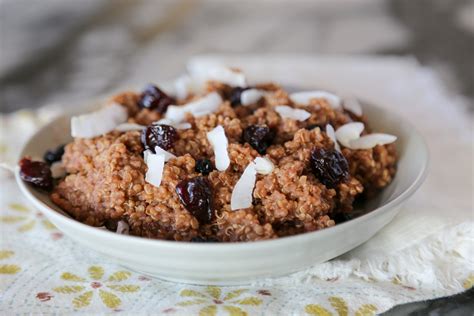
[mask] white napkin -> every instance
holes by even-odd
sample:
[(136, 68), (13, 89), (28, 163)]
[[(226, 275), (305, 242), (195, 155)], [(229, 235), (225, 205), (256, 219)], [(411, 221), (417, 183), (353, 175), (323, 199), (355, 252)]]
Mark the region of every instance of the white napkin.
[[(217, 62), (241, 68), (253, 82), (272, 80), (286, 85), (304, 88), (323, 88), (337, 92), (350, 93), (396, 112), (415, 124), (428, 141), (431, 153), (430, 173), (425, 183), (393, 221), (367, 243), (341, 257), (287, 277), (262, 281), (249, 286), (209, 288), (183, 285), (149, 279), (133, 272), (122, 273), (127, 287), (112, 283), (106, 290), (107, 278), (121, 268), (104, 258), (64, 238), (39, 215), (26, 207), (11, 177), (0, 171), (1, 188), (0, 203), (0, 313), (67, 313), (77, 311), (92, 313), (122, 312), (129, 314), (169, 313), (175, 315), (209, 314), (214, 315), (242, 312), (273, 315), (317, 315), (327, 313), (369, 315), (387, 310), (397, 304), (455, 294), (474, 285), (474, 239), (472, 199), (472, 118), (465, 109), (462, 98), (448, 94), (433, 72), (420, 66), (411, 58), (356, 57), (316, 57), (292, 56), (201, 56), (190, 61), (195, 66)], [(23, 112), (0, 116), (0, 162), (15, 163), (20, 145), (33, 130), (60, 111), (55, 108), (31, 112)], [(64, 272), (75, 273), (76, 277)]]

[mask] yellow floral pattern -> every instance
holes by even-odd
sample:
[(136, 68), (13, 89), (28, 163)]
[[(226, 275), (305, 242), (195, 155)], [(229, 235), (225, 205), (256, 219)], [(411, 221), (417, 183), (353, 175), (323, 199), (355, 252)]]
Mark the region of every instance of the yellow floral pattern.
[(90, 266), (88, 269), (88, 277), (82, 277), (70, 272), (65, 272), (61, 274), (60, 278), (68, 283), (68, 284), (59, 287), (53, 288), (54, 292), (62, 294), (77, 294), (72, 300), (72, 306), (77, 309), (84, 308), (90, 305), (95, 293), (97, 293), (103, 304), (110, 309), (116, 309), (123, 303), (119, 296), (120, 295), (136, 292), (140, 290), (140, 286), (131, 284), (123, 284), (120, 282), (128, 280), (131, 276), (131, 272), (127, 271), (117, 271), (105, 278), (104, 279), (105, 271), (101, 266)]
[[(7, 264), (2, 263), (1, 265), (0, 263), (0, 275), (10, 275), (15, 274), (21, 271), (21, 267), (16, 264)], [(0, 250), (0, 260), (6, 260), (14, 256), (14, 251), (8, 250)]]
[(44, 218), (42, 214), (38, 212), (34, 212), (24, 205), (19, 203), (11, 203), (7, 205), (10, 211), (5, 215), (0, 216), (0, 222), (6, 224), (17, 225), (16, 230), (21, 233), (30, 231), (34, 229), (38, 222), (45, 230), (56, 230), (55, 226), (48, 220)]
[[(310, 315), (319, 316), (330, 316), (334, 315), (343, 316), (348, 316), (350, 308), (346, 302), (343, 298), (333, 296), (328, 298), (329, 303), (335, 311), (335, 314), (321, 305), (317, 304), (309, 304), (305, 306), (305, 312)], [(355, 311), (354, 316), (371, 316), (376, 314), (377, 308), (374, 304), (363, 304)]]
[(221, 288), (214, 286), (209, 286), (200, 291), (189, 289), (185, 289), (181, 291), (180, 296), (183, 297), (189, 298), (189, 300), (182, 301), (176, 304), (177, 306), (184, 307), (196, 305), (204, 305), (199, 311), (199, 316), (212, 316), (217, 315), (218, 311), (222, 310), (226, 312), (231, 316), (241, 316), (248, 315), (245, 307), (257, 306), (261, 305), (263, 301), (259, 298), (255, 296), (251, 296), (247, 295), (243, 297), (241, 296), (249, 291), (246, 289), (240, 289), (224, 292)]

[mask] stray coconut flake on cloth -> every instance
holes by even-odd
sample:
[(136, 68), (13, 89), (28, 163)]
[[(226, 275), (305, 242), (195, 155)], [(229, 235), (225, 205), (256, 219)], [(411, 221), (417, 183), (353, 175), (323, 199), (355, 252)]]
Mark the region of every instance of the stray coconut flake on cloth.
[(230, 163), (230, 159), (228, 153), (228, 140), (225, 134), (224, 128), (220, 125), (214, 128), (214, 129), (207, 133), (207, 138), (213, 149), (215, 157), (215, 161), (216, 169), (220, 171), (225, 171), (229, 167)]
[(290, 98), (292, 102), (299, 104), (303, 104), (304, 105), (309, 103), (311, 99), (325, 99), (329, 103), (332, 108), (336, 109), (341, 106), (341, 101), (340, 97), (336, 95), (326, 91), (304, 91), (302, 92), (298, 92), (290, 94)]
[(292, 108), (292, 107), (285, 105), (279, 105), (274, 107), (276, 112), (283, 118), (287, 118), (296, 120), (300, 121), (304, 121), (308, 119), (311, 115), (309, 112), (301, 109)]
[(262, 90), (256, 89), (250, 89), (242, 91), (240, 98), (241, 100), (241, 104), (245, 106), (257, 103), (264, 95), (266, 93)]
[(126, 122), (128, 115), (127, 111), (123, 106), (116, 104), (112, 104), (94, 112), (72, 117), (71, 120), (71, 133), (72, 137), (89, 138), (102, 135), (111, 131), (120, 124)]
[(338, 142), (339, 141), (344, 147), (346, 147), (350, 148), (350, 144), (349, 144), (351, 140), (354, 140), (359, 138), (364, 129), (364, 124), (359, 122), (352, 122), (346, 124), (342, 126), (337, 129), (335, 134)]
[(335, 146), (335, 149), (340, 152), (341, 152), (341, 150), (340, 146), (337, 141), (335, 131), (332, 125), (331, 124), (327, 124), (325, 128), (327, 136), (332, 140)]
[(164, 167), (165, 161), (165, 154), (154, 154), (150, 151), (146, 156), (146, 162), (148, 169), (145, 176), (145, 181), (151, 184), (156, 187), (160, 186), (163, 174)]
[(182, 106), (174, 105), (169, 106), (166, 113), (165, 117), (175, 123), (179, 123), (184, 120), (186, 113), (189, 113), (196, 117), (199, 117), (215, 112), (223, 101), (219, 94), (216, 92), (212, 92), (204, 97), (195, 101), (186, 104)]

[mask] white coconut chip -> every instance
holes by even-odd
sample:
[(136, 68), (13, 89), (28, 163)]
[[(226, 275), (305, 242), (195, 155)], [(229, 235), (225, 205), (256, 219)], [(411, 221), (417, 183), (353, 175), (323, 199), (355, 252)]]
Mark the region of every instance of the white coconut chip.
[(311, 99), (323, 99), (327, 100), (331, 107), (335, 109), (339, 108), (341, 105), (341, 101), (340, 97), (336, 95), (326, 91), (306, 91), (302, 92), (299, 92), (290, 94), (290, 98), (294, 103), (301, 104), (308, 104)]
[(361, 104), (360, 103), (357, 98), (356, 98), (353, 96), (348, 96), (343, 99), (343, 108), (349, 111), (358, 116), (362, 116), (363, 113)]
[(142, 130), (146, 128), (146, 126), (134, 123), (122, 123), (115, 127), (115, 130), (122, 132), (132, 131), (137, 130)]
[(147, 165), (148, 169), (145, 176), (145, 181), (151, 184), (156, 187), (160, 186), (163, 174), (164, 167), (165, 161), (165, 155), (161, 154), (154, 154), (150, 152), (146, 155), (146, 159), (145, 161)]
[(372, 133), (374, 134), (369, 134), (356, 139), (351, 140), (348, 147), (351, 149), (369, 149), (374, 147), (378, 145), (383, 145), (395, 142), (397, 138), (396, 136), (388, 134), (378, 133)]
[(340, 127), (336, 130), (336, 137), (340, 144), (341, 144), (346, 147), (350, 148), (350, 141), (353, 140), (357, 139), (361, 136), (360, 135), (364, 129), (364, 124), (359, 122), (352, 122), (344, 125)]
[(182, 106), (173, 105), (169, 106), (166, 113), (165, 118), (175, 123), (181, 123), (184, 119), (186, 113), (189, 113), (196, 117), (203, 116), (215, 112), (223, 101), (219, 94), (217, 92), (213, 92), (200, 99), (186, 104)]
[(189, 69), (192, 76), (193, 77), (200, 81), (215, 80), (226, 84), (235, 87), (243, 87), (247, 86), (247, 82), (245, 76), (242, 72), (232, 70), (228, 67), (221, 65), (210, 65), (206, 67), (193, 68)]
[(125, 235), (129, 235), (129, 226), (125, 221), (121, 220), (117, 223), (117, 226), (116, 233)]
[(215, 161), (216, 169), (220, 171), (225, 171), (229, 167), (230, 163), (230, 159), (228, 153), (228, 140), (225, 134), (224, 128), (220, 125), (214, 128), (214, 129), (207, 133), (207, 138), (213, 149), (215, 157)]
[(72, 137), (91, 138), (97, 136), (99, 136), (111, 131), (120, 124), (125, 122), (128, 117), (127, 109), (122, 106), (117, 104), (112, 104), (92, 113), (71, 117), (71, 133)]
[(165, 163), (166, 162), (173, 158), (175, 158), (177, 157), (173, 154), (165, 150), (158, 146), (156, 146), (155, 149), (155, 153), (160, 155), (164, 155), (165, 159)]
[(57, 161), (53, 163), (52, 163), (50, 167), (51, 173), (52, 173), (52, 177), (56, 179), (57, 178), (63, 178), (66, 174), (66, 170), (62, 161)]
[(163, 118), (153, 123), (167, 125), (174, 127), (176, 129), (188, 129), (192, 127), (192, 126), (190, 123), (186, 122), (181, 123), (177, 123), (169, 119), (165, 118)]
[(184, 99), (190, 94), (195, 94), (199, 93), (204, 90), (205, 80), (201, 79), (187, 75), (180, 76), (174, 83), (175, 94), (178, 99)]
[(331, 124), (327, 124), (325, 128), (326, 133), (328, 136), (333, 142), (337, 151), (341, 152), (341, 150), (340, 146), (337, 141), (335, 131), (332, 125)]
[(285, 105), (278, 105), (274, 107), (275, 111), (283, 118), (287, 118), (296, 120), (300, 121), (304, 121), (308, 119), (311, 115), (309, 112), (301, 109), (292, 108), (292, 107)]
[(253, 196), (253, 191), (255, 184), (257, 171), (255, 165), (252, 161), (246, 168), (236, 184), (232, 192), (231, 199), (231, 210), (235, 210), (244, 209), (252, 206)]
[(266, 93), (262, 90), (256, 89), (250, 89), (242, 91), (240, 98), (240, 103), (245, 106), (257, 103), (264, 95)]
[(257, 173), (265, 175), (269, 174), (274, 171), (274, 166), (273, 162), (269, 159), (265, 157), (258, 157), (254, 159), (255, 168)]

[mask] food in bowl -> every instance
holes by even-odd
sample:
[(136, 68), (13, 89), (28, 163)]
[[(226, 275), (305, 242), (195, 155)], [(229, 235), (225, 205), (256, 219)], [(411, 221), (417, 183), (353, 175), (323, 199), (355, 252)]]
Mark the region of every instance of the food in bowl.
[(340, 97), (325, 91), (288, 92), (277, 84), (267, 83), (248, 86), (244, 74), (237, 70), (216, 66), (179, 78), (171, 94), (154, 85), (147, 86), (141, 93), (125, 92), (115, 95), (101, 110), (71, 118), (72, 142), (46, 152), (43, 162), (24, 157), (20, 162), (20, 174), (23, 180), (41, 189), (50, 191), (51, 200), (76, 220), (92, 226), (103, 227), (116, 232), (151, 238), (181, 241), (210, 242), (232, 242), (270, 239), (314, 231), (330, 227), (350, 216), (357, 199), (370, 199), (391, 182), (396, 172), (397, 155), (394, 144), (396, 137), (388, 134), (373, 133), (356, 99)]

